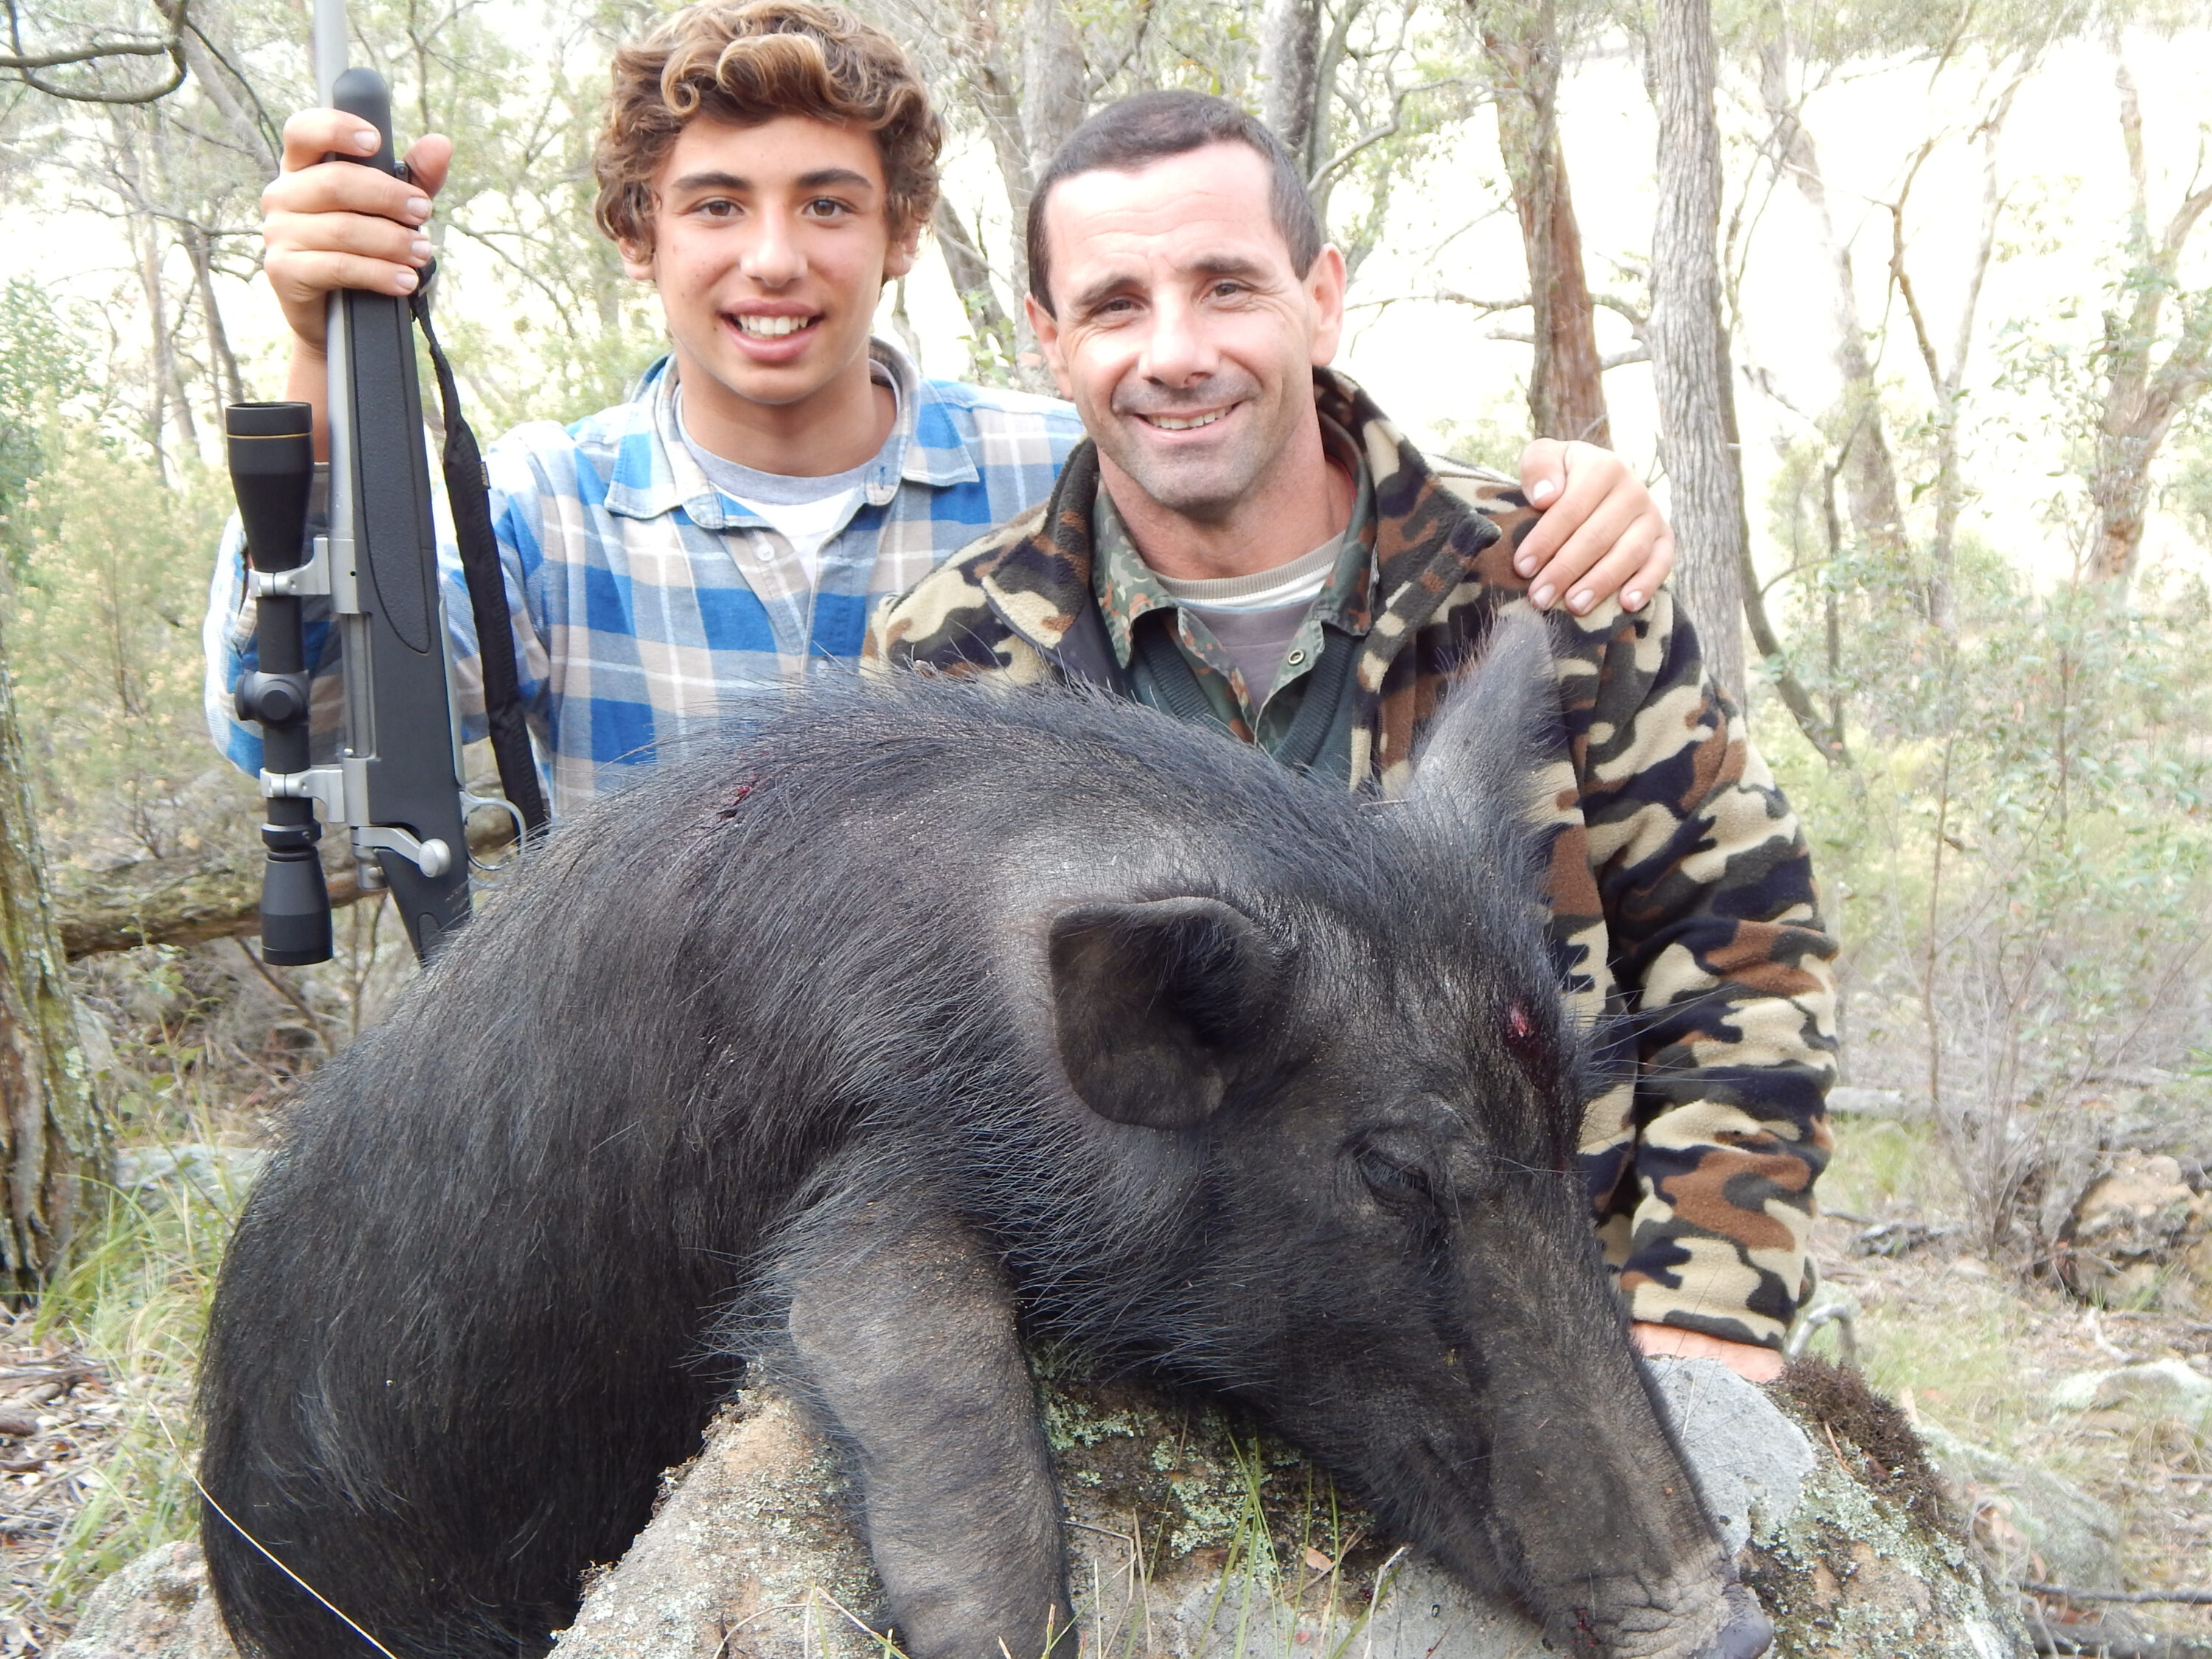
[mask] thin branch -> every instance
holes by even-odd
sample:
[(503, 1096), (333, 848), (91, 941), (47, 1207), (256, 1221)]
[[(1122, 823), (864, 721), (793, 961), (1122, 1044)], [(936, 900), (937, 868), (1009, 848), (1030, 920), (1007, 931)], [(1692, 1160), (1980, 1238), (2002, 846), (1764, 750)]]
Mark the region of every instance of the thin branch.
[(1092, 72), (1085, 78), (1085, 101), (1086, 106), (1095, 101), (1121, 73), (1141, 50), (1147, 37), (1155, 13), (1154, 0), (1139, 0), (1135, 26), (1127, 46), (1109, 68)]
[(1403, 105), (1410, 98), (1419, 94), (1470, 84), (1468, 77), (1454, 76), (1398, 89), (1393, 94), (1391, 112), (1387, 121), (1370, 131), (1344, 150), (1339, 152), (1315, 173), (1309, 181), (1309, 191), (1317, 193), (1340, 176), (1347, 164), (1361, 152), (1401, 131)]
[[(5, 0), (8, 27), (8, 51), (0, 52), (0, 72), (10, 73), (34, 90), (66, 101), (112, 105), (147, 104), (167, 95), (182, 84), (187, 70), (182, 37), (187, 26), (187, 0), (165, 0), (156, 7), (167, 27), (157, 40), (138, 35), (111, 39), (95, 38), (82, 45), (42, 52), (26, 49), (19, 0)], [(40, 77), (39, 70), (95, 64), (111, 58), (164, 57), (170, 58), (169, 76), (157, 86), (119, 92), (63, 86)]]
[(1465, 295), (1453, 289), (1439, 289), (1434, 296), (1438, 300), (1472, 307), (1486, 314), (1505, 312), (1530, 307), (1533, 302), (1529, 296), (1525, 295), (1508, 300), (1486, 300)]
[(1642, 339), (1649, 324), (1648, 311), (1621, 297), (1607, 294), (1593, 292), (1589, 298), (1593, 307), (1612, 310), (1627, 320), (1635, 337)]
[(1918, 172), (1932, 153), (1936, 141), (1932, 137), (1922, 145), (1907, 169), (1895, 203), (1883, 204), (1893, 218), (1893, 247), (1890, 268), (1893, 284), (1905, 305), (1917, 344), (1933, 387), (1940, 397), (1946, 380), (1939, 356), (1905, 266), (1905, 209)]
[(276, 975), (270, 965), (240, 938), (234, 936), (234, 943), (257, 975), (307, 1020), (310, 1029), (319, 1039), (323, 1034), (322, 1020), (298, 991)]
[(68, 66), (95, 61), (103, 58), (136, 56), (164, 56), (173, 43), (163, 40), (121, 40), (118, 41), (95, 41), (80, 48), (68, 48), (41, 53), (23, 54), (13, 52), (0, 54), (0, 70), (28, 70)]

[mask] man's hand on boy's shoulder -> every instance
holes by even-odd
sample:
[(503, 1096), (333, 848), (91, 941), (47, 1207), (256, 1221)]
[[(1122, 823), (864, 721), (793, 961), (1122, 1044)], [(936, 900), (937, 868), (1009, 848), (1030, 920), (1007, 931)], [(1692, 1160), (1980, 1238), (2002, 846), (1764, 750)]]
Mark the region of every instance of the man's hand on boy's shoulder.
[(1540, 438), (1526, 447), (1519, 463), (1522, 494), (1540, 514), (1516, 553), (1515, 569), (1528, 581), (1529, 599), (1540, 610), (1563, 601), (1573, 614), (1583, 614), (1617, 592), (1623, 610), (1641, 611), (1669, 573), (1676, 557), (1674, 536), (1650, 492), (1617, 454), (1592, 444)]
[(297, 112), (285, 123), (282, 171), (263, 192), (264, 270), (299, 344), (319, 353), (323, 347), (327, 295), (341, 287), (402, 296), (413, 291), (433, 253), (425, 230), (433, 198), (446, 179), (453, 148), (448, 138), (434, 134), (417, 139), (406, 152), (408, 179), (348, 162), (325, 160), (330, 154), (372, 154), (378, 143), (374, 130), (358, 118), (331, 108)]

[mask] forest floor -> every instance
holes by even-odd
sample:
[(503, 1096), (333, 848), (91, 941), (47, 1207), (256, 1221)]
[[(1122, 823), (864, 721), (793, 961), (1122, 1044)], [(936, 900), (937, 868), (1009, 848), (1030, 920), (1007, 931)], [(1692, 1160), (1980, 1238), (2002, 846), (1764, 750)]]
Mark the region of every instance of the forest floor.
[[(1817, 1225), (1816, 1255), (1826, 1287), (1856, 1302), (1861, 1360), (1873, 1385), (1903, 1403), (1924, 1435), (1950, 1436), (2024, 1469), (2054, 1476), (2094, 1502), (2062, 1517), (2077, 1533), (2069, 1554), (2102, 1556), (2118, 1571), (2107, 1582), (2070, 1584), (2078, 1590), (2212, 1591), (2212, 1419), (2196, 1425), (2149, 1408), (2078, 1411), (2056, 1406), (2053, 1393), (2069, 1376), (2173, 1359), (2212, 1379), (2212, 1322), (2191, 1312), (2090, 1309), (2058, 1286), (1990, 1263), (1959, 1242), (1969, 1231), (1946, 1164), (1926, 1127), (1885, 1120), (1839, 1120), (1836, 1158), (1823, 1188), (1829, 1211)], [(1958, 1491), (1983, 1551), (2018, 1578), (2048, 1583), (2068, 1575), (2025, 1536), (2019, 1481), (1975, 1480)], [(2212, 1607), (2158, 1602), (2124, 1608), (2088, 1600), (2043, 1595), (2038, 1603), (2055, 1630), (2078, 1619), (2212, 1642)], [(1898, 1256), (1859, 1252), (1853, 1244), (1884, 1222), (1919, 1224), (1929, 1242)], [(1832, 1353), (1831, 1338), (1819, 1335), (1814, 1351)]]
[[(0, 1317), (0, 1659), (48, 1655), (70, 1631), (83, 1598), (103, 1577), (148, 1549), (191, 1531), (190, 1386), (201, 1320), (229, 1217), (293, 1075), (350, 1028), (349, 1012), (320, 987), (265, 984), (227, 944), (171, 955), (151, 994), (114, 963), (82, 988), (117, 1037), (118, 1073), (138, 1066), (121, 1139), (131, 1148), (104, 1224), (79, 1249), (79, 1265), (38, 1309)], [(1929, 1125), (1905, 1118), (1841, 1116), (1815, 1246), (1826, 1296), (1850, 1298), (1860, 1360), (1875, 1386), (1900, 1401), (1931, 1437), (1965, 1443), (1987, 1462), (1960, 1492), (1980, 1544), (2015, 1577), (2050, 1583), (2062, 1564), (2037, 1550), (2038, 1522), (2018, 1507), (2056, 1491), (2109, 1582), (2073, 1584), (2083, 1590), (2180, 1591), (2212, 1589), (2212, 1420), (2195, 1426), (2150, 1409), (2064, 1410), (2051, 1393), (2068, 1376), (2143, 1362), (2176, 1360), (2212, 1377), (2212, 1319), (2198, 1312), (2087, 1308), (2063, 1289), (1969, 1249), (1974, 1220)], [(2037, 1604), (2054, 1630), (2077, 1618), (2212, 1643), (2212, 1607), (2154, 1603), (2123, 1608), (2046, 1595)], [(2188, 1098), (2175, 1121), (2202, 1121), (2203, 1103)], [(1834, 1354), (1833, 1331), (1822, 1332), (1813, 1351)]]

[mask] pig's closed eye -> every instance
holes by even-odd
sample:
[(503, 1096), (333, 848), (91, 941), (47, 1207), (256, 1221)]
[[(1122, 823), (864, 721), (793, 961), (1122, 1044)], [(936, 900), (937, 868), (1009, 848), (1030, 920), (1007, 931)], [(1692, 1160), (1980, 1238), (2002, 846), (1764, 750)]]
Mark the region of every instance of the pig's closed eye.
[(1426, 1200), (1432, 1190), (1428, 1173), (1423, 1167), (1371, 1145), (1358, 1152), (1354, 1162), (1362, 1178), (1377, 1200), (1388, 1204), (1402, 1205)]

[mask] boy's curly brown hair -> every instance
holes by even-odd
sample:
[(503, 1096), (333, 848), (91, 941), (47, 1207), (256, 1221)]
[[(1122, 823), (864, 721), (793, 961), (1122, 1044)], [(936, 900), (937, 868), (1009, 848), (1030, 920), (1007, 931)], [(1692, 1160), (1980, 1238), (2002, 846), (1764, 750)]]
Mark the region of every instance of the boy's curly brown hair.
[(937, 200), (942, 131), (919, 75), (892, 37), (839, 6), (796, 0), (706, 0), (671, 15), (639, 42), (618, 49), (592, 167), (599, 185), (594, 219), (607, 235), (642, 252), (652, 248), (656, 203), (651, 179), (687, 122), (699, 116), (746, 126), (793, 114), (872, 131), (886, 173), (887, 220), (893, 240), (903, 239), (927, 221)]

